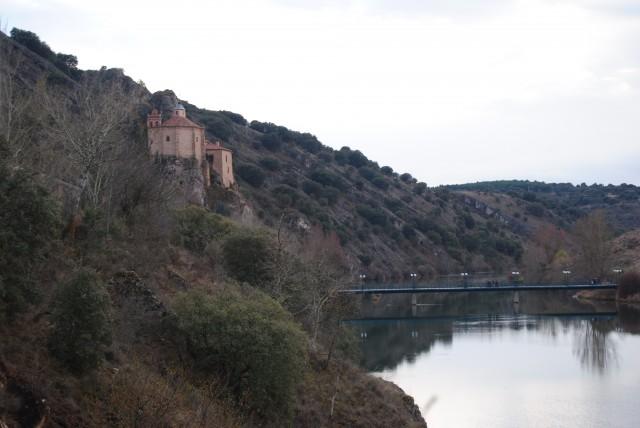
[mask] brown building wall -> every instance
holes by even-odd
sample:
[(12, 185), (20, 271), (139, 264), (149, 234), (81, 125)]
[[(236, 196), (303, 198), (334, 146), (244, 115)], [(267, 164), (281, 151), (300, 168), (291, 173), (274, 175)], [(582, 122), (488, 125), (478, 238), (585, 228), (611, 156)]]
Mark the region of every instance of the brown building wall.
[(216, 149), (208, 149), (208, 155), (213, 157), (211, 164), (213, 170), (220, 178), (223, 186), (228, 188), (235, 184), (235, 181), (233, 173), (232, 152), (229, 150), (220, 148)]
[[(204, 130), (200, 128), (178, 127), (155, 127), (148, 130), (150, 149), (153, 155), (157, 154), (165, 156), (172, 156), (184, 158), (188, 158), (195, 157), (198, 162), (202, 162), (204, 158)], [(166, 140), (169, 136), (169, 141)]]

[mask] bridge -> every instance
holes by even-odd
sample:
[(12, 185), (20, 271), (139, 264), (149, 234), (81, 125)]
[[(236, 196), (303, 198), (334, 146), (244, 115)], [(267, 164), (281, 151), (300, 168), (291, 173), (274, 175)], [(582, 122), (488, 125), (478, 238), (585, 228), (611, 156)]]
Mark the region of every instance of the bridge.
[(565, 284), (535, 285), (511, 284), (509, 285), (502, 285), (464, 286), (415, 286), (393, 287), (367, 287), (363, 286), (356, 288), (340, 290), (340, 293), (347, 294), (403, 294), (426, 293), (455, 293), (466, 292), (464, 293), (485, 292), (518, 291), (539, 291), (560, 290), (569, 291), (592, 290), (604, 290), (608, 289), (615, 290), (618, 284), (573, 284), (569, 285)]

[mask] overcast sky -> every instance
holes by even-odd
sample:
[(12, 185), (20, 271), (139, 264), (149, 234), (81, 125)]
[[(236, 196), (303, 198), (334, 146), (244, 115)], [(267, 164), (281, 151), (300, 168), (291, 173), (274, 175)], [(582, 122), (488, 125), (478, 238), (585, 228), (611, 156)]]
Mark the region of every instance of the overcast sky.
[(17, 27), (34, 31), (56, 51), (76, 54), (81, 68), (118, 67), (137, 80), (142, 80), (151, 91), (171, 89), (181, 98), (206, 109), (237, 111), (250, 120), (270, 121), (296, 130), (314, 133), (325, 144), (337, 149), (346, 145), (363, 151), (369, 158), (402, 172), (408, 172), (431, 185), (502, 179), (640, 184), (640, 0), (351, 0), (240, 0), (180, 1), (0, 0), (0, 16), (5, 28)]

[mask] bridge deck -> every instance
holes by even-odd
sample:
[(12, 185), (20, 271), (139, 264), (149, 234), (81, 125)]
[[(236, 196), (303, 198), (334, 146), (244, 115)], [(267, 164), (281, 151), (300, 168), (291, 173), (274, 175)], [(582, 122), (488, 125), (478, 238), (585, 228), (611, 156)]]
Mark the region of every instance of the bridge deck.
[(595, 285), (587, 284), (582, 285), (512, 285), (490, 286), (471, 286), (465, 287), (461, 286), (453, 287), (411, 287), (389, 288), (357, 288), (341, 290), (340, 293), (353, 294), (391, 294), (414, 293), (440, 293), (463, 292), (489, 292), (512, 291), (532, 291), (555, 290), (573, 290), (575, 291), (588, 289), (592, 290), (607, 289), (617, 289), (617, 284), (599, 284)]

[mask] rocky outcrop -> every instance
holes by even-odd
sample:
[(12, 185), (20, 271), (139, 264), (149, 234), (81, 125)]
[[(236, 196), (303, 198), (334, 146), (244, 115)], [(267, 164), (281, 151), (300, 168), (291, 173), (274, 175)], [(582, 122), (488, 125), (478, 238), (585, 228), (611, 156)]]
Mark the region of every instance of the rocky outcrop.
[(514, 218), (503, 213), (498, 209), (496, 209), (485, 203), (469, 196), (464, 194), (463, 199), (465, 204), (473, 208), (478, 213), (485, 217), (495, 219), (507, 227), (515, 233), (527, 233), (528, 230), (525, 225), (518, 221)]
[(123, 271), (115, 274), (108, 282), (108, 288), (115, 304), (120, 304), (125, 300), (133, 300), (139, 303), (147, 311), (157, 311), (165, 313), (165, 306), (156, 296), (151, 289), (147, 287), (135, 271)]

